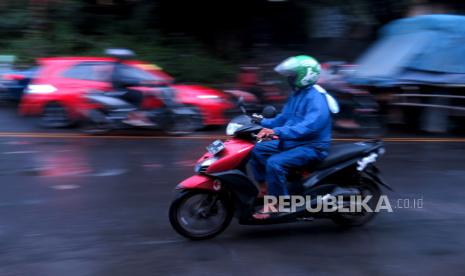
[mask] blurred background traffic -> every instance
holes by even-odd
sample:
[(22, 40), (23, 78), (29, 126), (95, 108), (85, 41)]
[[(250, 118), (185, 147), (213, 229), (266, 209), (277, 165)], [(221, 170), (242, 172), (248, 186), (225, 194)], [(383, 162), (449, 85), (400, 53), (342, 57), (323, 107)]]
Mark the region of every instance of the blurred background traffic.
[[(111, 0), (0, 0), (0, 275), (249, 275), (339, 275), (438, 275), (464, 275), (465, 241), (464, 167), (465, 159), (464, 134), (465, 110), (465, 4), (460, 0)], [(168, 223), (168, 211), (175, 186), (193, 173), (193, 166), (211, 142), (223, 136), (225, 124), (244, 107), (249, 112), (260, 112), (266, 104), (281, 108), (291, 89), (272, 69), (285, 58), (300, 54), (315, 56), (323, 65), (319, 83), (338, 100), (342, 110), (333, 118), (334, 144), (360, 142), (365, 138), (384, 137), (387, 152), (378, 163), (386, 182), (396, 190), (388, 195), (394, 204), (410, 199), (425, 199), (421, 210), (398, 205), (393, 213), (383, 213), (371, 224), (349, 231), (324, 221), (288, 225), (244, 227), (234, 224), (218, 239), (200, 243), (187, 241), (176, 234)]]
[(297, 54), (310, 54), (322, 62), (323, 72), (319, 83), (338, 99), (341, 109), (334, 122), (336, 134), (343, 136), (380, 137), (390, 132), (463, 133), (465, 109), (465, 54), (461, 47), (465, 41), (465, 17), (457, 15), (465, 11), (465, 6), (459, 1), (386, 0), (320, 1), (263, 0), (249, 1), (108, 0), (80, 1), (39, 0), (21, 0), (0, 2), (0, 96), (3, 101), (17, 102), (19, 115), (38, 117), (41, 126), (48, 128), (78, 127), (94, 133), (109, 129), (135, 127), (163, 129), (170, 134), (187, 133), (210, 126), (223, 126), (237, 110), (237, 101), (241, 99), (249, 111), (255, 112), (270, 104), (280, 107), (287, 97), (289, 89), (273, 70), (274, 65), (286, 57)]

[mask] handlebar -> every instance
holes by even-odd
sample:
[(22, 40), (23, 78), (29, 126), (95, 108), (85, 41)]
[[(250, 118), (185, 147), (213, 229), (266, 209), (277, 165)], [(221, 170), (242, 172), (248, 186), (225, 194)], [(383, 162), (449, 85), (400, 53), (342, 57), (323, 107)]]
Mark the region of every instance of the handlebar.
[(250, 135), (254, 138), (256, 138), (258, 144), (259, 143), (263, 141), (263, 139), (257, 139), (257, 137), (258, 135), (253, 133)]
[[(263, 141), (273, 140), (277, 140), (279, 139), (274, 137), (278, 137), (276, 135), (272, 136), (268, 136), (270, 135), (266, 136), (263, 140), (263, 138), (261, 139), (257, 139), (257, 143), (259, 143)], [(253, 133), (250, 135), (255, 138), (257, 138), (258, 135)]]

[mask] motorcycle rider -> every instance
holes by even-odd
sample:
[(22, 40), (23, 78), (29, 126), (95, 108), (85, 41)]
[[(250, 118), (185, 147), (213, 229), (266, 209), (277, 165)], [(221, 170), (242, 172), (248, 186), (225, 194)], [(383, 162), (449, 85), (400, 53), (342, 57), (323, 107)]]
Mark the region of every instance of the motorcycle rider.
[(143, 107), (144, 96), (143, 92), (137, 89), (132, 88), (131, 86), (144, 86), (143, 80), (136, 77), (134, 77), (134, 73), (130, 73), (133, 69), (129, 66), (125, 64), (119, 59), (117, 59), (114, 66), (111, 76), (113, 89), (121, 93), (118, 97), (132, 105), (138, 109), (127, 114), (127, 119), (122, 122), (126, 123), (126, 124), (138, 127), (149, 127), (155, 125), (148, 117), (146, 112)]
[[(281, 113), (271, 119), (259, 119), (260, 123), (264, 128), (256, 135), (258, 140), (267, 140), (256, 144), (251, 155), (251, 165), (256, 179), (260, 186), (260, 196), (267, 194), (275, 196), (288, 195), (288, 191), (286, 183), (286, 178), (290, 168), (319, 163), (327, 156), (331, 140), (331, 112), (338, 113), (338, 104), (323, 88), (315, 84), (320, 74), (320, 64), (313, 57), (302, 55), (287, 58), (274, 69), (279, 74), (287, 77), (293, 91)], [(268, 189), (266, 193), (265, 182)]]

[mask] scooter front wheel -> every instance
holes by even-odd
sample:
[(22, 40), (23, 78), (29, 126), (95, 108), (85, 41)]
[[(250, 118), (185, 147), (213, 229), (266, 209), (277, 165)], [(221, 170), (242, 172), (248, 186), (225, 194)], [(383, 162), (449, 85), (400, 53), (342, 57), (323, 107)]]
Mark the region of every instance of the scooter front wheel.
[(221, 233), (230, 223), (233, 215), (233, 209), (231, 201), (227, 195), (222, 193), (217, 193), (205, 190), (190, 190), (186, 191), (181, 191), (170, 206), (169, 215), (171, 225), (179, 234), (193, 240), (201, 240), (211, 238)]
[(100, 135), (107, 134), (112, 128), (110, 123), (103, 112), (99, 110), (90, 110), (87, 115), (87, 119), (82, 122), (81, 125), (81, 132), (91, 135)]

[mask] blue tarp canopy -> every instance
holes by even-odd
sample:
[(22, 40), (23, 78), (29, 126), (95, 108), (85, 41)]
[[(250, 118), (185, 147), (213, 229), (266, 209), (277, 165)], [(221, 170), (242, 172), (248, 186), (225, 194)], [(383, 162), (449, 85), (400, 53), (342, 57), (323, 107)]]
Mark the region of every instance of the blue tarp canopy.
[(349, 81), (356, 84), (387, 86), (408, 83), (444, 84), (452, 81), (456, 84), (465, 84), (465, 16), (449, 15), (425, 15), (393, 21), (381, 29), (381, 38), (365, 53), (357, 61), (358, 67)]

